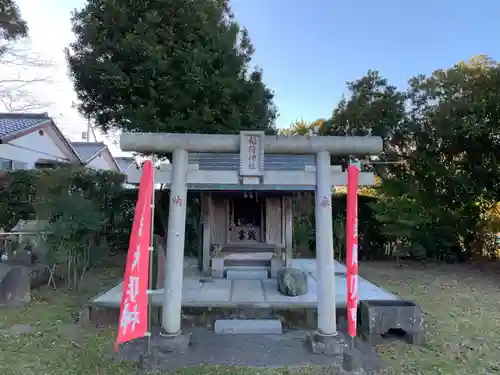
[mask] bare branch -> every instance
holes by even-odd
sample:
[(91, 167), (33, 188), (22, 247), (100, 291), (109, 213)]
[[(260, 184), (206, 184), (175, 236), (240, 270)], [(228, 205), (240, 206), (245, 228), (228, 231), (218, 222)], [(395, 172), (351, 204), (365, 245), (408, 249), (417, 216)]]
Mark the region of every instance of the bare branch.
[(18, 43), (8, 43), (0, 46), (0, 110), (4, 110), (10, 112), (23, 112), (43, 109), (48, 107), (52, 103), (48, 101), (42, 100), (34, 92), (37, 88), (51, 83), (51, 77), (48, 71), (55, 65), (51, 62), (43, 59), (29, 47), (29, 40)]
[(0, 59), (2, 66), (16, 66), (26, 68), (44, 68), (53, 67), (53, 62), (44, 59), (29, 46), (29, 41), (23, 41), (14, 43), (10, 42), (0, 42)]

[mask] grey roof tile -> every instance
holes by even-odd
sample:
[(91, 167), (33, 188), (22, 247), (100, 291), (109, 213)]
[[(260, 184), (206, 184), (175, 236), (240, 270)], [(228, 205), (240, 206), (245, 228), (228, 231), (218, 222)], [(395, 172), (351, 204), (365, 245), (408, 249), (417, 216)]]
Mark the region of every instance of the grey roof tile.
[(25, 113), (0, 113), (0, 138), (9, 136), (14, 134), (20, 132), (27, 130), (30, 128), (50, 120), (50, 119), (46, 113), (35, 113), (31, 114)]

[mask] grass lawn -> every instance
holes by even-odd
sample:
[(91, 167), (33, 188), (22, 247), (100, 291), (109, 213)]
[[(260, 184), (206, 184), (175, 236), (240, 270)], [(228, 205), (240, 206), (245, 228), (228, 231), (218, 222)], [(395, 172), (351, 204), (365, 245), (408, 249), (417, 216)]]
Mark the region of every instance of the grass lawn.
[[(400, 268), (391, 263), (363, 263), (360, 270), (363, 276), (388, 290), (420, 304), (426, 313), (427, 335), (428, 344), (423, 347), (413, 347), (400, 343), (378, 348), (388, 367), (385, 374), (392, 375), (442, 374), (447, 375), (475, 374), (482, 375), (500, 373), (500, 274), (489, 268), (480, 271), (469, 266), (459, 265), (422, 266), (415, 264)], [(123, 268), (112, 268), (88, 276), (88, 286), (77, 295), (44, 289), (33, 293), (33, 302), (24, 308), (14, 310), (0, 309), (0, 329), (8, 328), (15, 324), (29, 324), (37, 329), (31, 334), (14, 337), (0, 337), (0, 374), (44, 374), (48, 375), (109, 374), (136, 374), (136, 370), (132, 365), (114, 364), (103, 358), (103, 354), (109, 350), (115, 334), (115, 329), (92, 329), (81, 331), (72, 324), (76, 319), (80, 304), (101, 290), (113, 284), (122, 274)], [(225, 368), (204, 366), (183, 371), (182, 374), (228, 374), (233, 375), (256, 374), (266, 375), (299, 373), (308, 374), (319, 373), (316, 369), (308, 369), (298, 372), (285, 369), (263, 369)]]

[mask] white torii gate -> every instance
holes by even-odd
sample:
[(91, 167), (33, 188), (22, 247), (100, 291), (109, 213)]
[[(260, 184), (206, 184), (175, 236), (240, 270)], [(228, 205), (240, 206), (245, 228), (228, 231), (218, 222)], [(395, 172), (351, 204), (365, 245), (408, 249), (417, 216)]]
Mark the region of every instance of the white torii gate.
[[(255, 186), (276, 185), (306, 185), (315, 187), (316, 237), (317, 274), (318, 278), (318, 335), (333, 336), (337, 334), (336, 324), (334, 262), (331, 204), (331, 190), (333, 185), (347, 185), (347, 175), (336, 166), (330, 166), (330, 155), (378, 155), (382, 150), (382, 141), (381, 137), (361, 136), (342, 137), (326, 136), (269, 136), (260, 131), (243, 131), (238, 135), (143, 133), (123, 133), (120, 137), (121, 150), (149, 153), (173, 153), (171, 165), (159, 171), (156, 182), (170, 184), (172, 202), (169, 206), (169, 213), (166, 252), (162, 329), (165, 336), (177, 336), (181, 330), (181, 315), (186, 208), (187, 184), (215, 183), (237, 185), (243, 189)], [(188, 152), (240, 153), (240, 171), (211, 171), (199, 170), (196, 165), (188, 165)], [(299, 171), (265, 172), (264, 167), (264, 153), (301, 154), (316, 154), (316, 167)], [(374, 185), (374, 177), (372, 173), (360, 173), (360, 185)], [(128, 183), (139, 182), (140, 172), (131, 170)]]

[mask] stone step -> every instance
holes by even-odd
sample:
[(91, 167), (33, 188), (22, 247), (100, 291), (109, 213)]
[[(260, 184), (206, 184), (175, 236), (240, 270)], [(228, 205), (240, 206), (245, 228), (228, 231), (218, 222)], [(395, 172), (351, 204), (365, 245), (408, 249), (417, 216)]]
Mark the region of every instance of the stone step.
[(281, 335), (283, 332), (281, 321), (277, 319), (221, 319), (215, 321), (214, 328), (214, 332), (218, 334), (270, 334)]
[(262, 267), (232, 266), (230, 267), (225, 267), (226, 279), (233, 280), (267, 280), (269, 277), (270, 268), (266, 267)]
[(235, 253), (224, 253), (223, 258), (224, 256), (224, 260), (248, 260), (252, 259), (253, 260), (267, 260), (267, 261), (271, 260), (275, 253), (271, 252), (237, 252)]
[(264, 252), (260, 252), (256, 253), (252, 252), (242, 252), (240, 253), (230, 253), (224, 254), (224, 266), (227, 267), (231, 266), (254, 267), (269, 267), (274, 253)]
[(234, 267), (247, 267), (245, 268), (254, 267), (270, 267), (272, 261), (268, 260), (264, 260), (246, 259), (232, 259), (230, 260), (224, 260), (224, 266), (225, 268)]
[(237, 253), (241, 252), (242, 253), (249, 252), (253, 253), (266, 252), (273, 252), (276, 246), (271, 244), (265, 244), (259, 243), (261, 244), (255, 243), (257, 244), (235, 244), (227, 245), (222, 248), (222, 253)]

